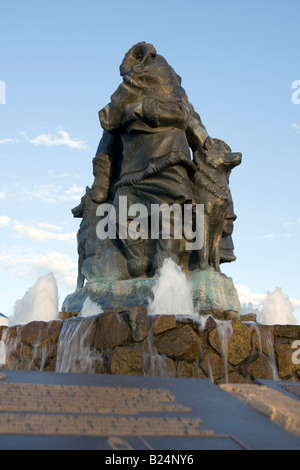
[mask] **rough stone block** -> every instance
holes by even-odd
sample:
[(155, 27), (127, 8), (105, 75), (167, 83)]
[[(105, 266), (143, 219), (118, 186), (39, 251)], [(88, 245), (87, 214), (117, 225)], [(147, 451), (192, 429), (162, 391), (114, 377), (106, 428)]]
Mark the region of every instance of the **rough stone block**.
[(249, 375), (252, 379), (259, 378), (269, 380), (273, 379), (274, 374), (273, 369), (272, 363), (271, 363), (269, 358), (263, 354), (259, 353), (253, 356), (248, 362), (247, 367), (245, 364), (241, 369), (245, 375)]
[(165, 356), (161, 356), (156, 354), (151, 354), (149, 358), (149, 360), (146, 375), (149, 376), (171, 377), (175, 377), (176, 375), (175, 366), (174, 361), (170, 358)]
[(294, 364), (292, 360), (292, 356), (295, 350), (293, 349), (291, 344), (287, 344), (275, 343), (274, 348), (275, 348), (275, 352), (278, 368), (278, 374), (283, 378), (287, 377), (300, 370), (300, 364)]
[(45, 347), (58, 341), (58, 340), (62, 326), (62, 322), (59, 320), (53, 320), (49, 322), (37, 321), (30, 322), (20, 328), (20, 341), (24, 344), (30, 346), (41, 347)]
[(250, 354), (252, 350), (251, 339), (251, 334), (248, 328), (241, 321), (231, 321), (232, 330), (230, 333), (228, 324), (218, 324), (217, 327), (209, 332), (209, 342), (214, 349), (222, 356), (224, 356), (224, 351), (227, 355), (228, 362), (233, 365), (237, 365), (246, 359)]
[(174, 315), (160, 315), (154, 317), (152, 329), (154, 335), (158, 335), (166, 331), (176, 328), (177, 324), (176, 323), (176, 316)]
[(199, 335), (194, 331), (192, 327), (188, 325), (184, 325), (183, 327), (170, 330), (154, 338), (154, 345), (158, 353), (166, 355), (172, 358), (189, 362), (193, 362), (198, 359), (203, 349)]
[(206, 378), (205, 374), (196, 365), (183, 361), (178, 361), (177, 364), (177, 377), (182, 378), (199, 378), (201, 379)]
[(275, 325), (274, 328), (274, 336), (279, 337), (298, 339), (300, 338), (300, 325)]
[(233, 333), (229, 340), (228, 345), (228, 350), (227, 354), (228, 360), (232, 365), (236, 365), (240, 363), (247, 358), (250, 354), (252, 350), (251, 339), (251, 334), (249, 330), (242, 322), (238, 321), (233, 321), (232, 323)]
[(126, 347), (116, 347), (113, 351), (110, 362), (110, 369), (112, 374), (119, 375), (139, 376), (144, 374), (143, 367), (143, 357), (141, 352), (130, 349)]
[(1, 325), (0, 328), (0, 340), (2, 337), (2, 335), (4, 331), (9, 327), (5, 325)]
[(121, 316), (113, 312), (105, 312), (98, 316), (98, 321), (94, 341), (94, 345), (96, 349), (101, 350), (109, 348), (113, 348), (117, 346), (121, 346), (126, 343), (130, 336), (130, 331), (129, 327), (126, 323)]
[(128, 316), (133, 340), (138, 342), (144, 340), (148, 335), (150, 327), (150, 322), (147, 313), (147, 309), (141, 306), (137, 306), (129, 309), (127, 314)]
[(240, 315), (240, 320), (244, 322), (255, 322), (257, 321), (257, 317), (256, 314), (252, 313), (248, 313), (250, 314), (244, 314)]
[(25, 345), (31, 346), (35, 345), (36, 346), (43, 343), (47, 340), (47, 323), (42, 321), (33, 321), (23, 326), (21, 330), (21, 339), (22, 343), (27, 344)]
[(226, 377), (226, 375), (234, 370), (232, 366), (224, 361), (224, 359), (218, 354), (211, 350), (206, 350), (199, 363), (199, 366), (203, 369), (205, 373), (210, 379), (214, 381)]
[(270, 357), (273, 355), (274, 343), (273, 327), (265, 325), (255, 325), (254, 327), (250, 326), (250, 331), (252, 332), (252, 336), (253, 348), (260, 352), (265, 354)]

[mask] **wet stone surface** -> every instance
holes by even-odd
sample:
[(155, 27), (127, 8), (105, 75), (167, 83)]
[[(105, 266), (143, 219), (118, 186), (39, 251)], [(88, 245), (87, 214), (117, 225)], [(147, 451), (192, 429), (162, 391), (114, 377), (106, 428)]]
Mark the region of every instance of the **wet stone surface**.
[(30, 370), (54, 372), (73, 372), (124, 375), (141, 375), (175, 377), (206, 378), (217, 384), (228, 382), (243, 383), (251, 383), (257, 379), (278, 379), (294, 382), (300, 382), (300, 360), (293, 361), (294, 346), (300, 335), (300, 326), (287, 325), (265, 326), (252, 321), (234, 318), (230, 320), (220, 320), (222, 313), (221, 309), (213, 310), (201, 316), (147, 315), (146, 307), (120, 308), (113, 311), (106, 311), (98, 315), (85, 318), (74, 317), (48, 322), (32, 322), (27, 324), (1, 328), (0, 333), (1, 344), (5, 346), (5, 357), (0, 367), (10, 370)]

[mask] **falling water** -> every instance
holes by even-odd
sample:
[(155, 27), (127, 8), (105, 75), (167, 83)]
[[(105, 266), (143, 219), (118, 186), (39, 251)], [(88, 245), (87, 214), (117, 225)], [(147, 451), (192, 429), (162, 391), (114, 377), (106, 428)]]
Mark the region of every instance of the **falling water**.
[(221, 345), (222, 358), (223, 358), (225, 374), (225, 383), (228, 383), (228, 344), (233, 332), (231, 321), (217, 321), (217, 329)]
[(1, 367), (1, 366), (6, 364), (6, 354), (7, 356), (6, 350), (6, 346), (4, 341), (2, 340), (0, 340), (0, 369)]
[(95, 373), (95, 368), (102, 360), (102, 356), (91, 347), (92, 345), (95, 333), (97, 317), (95, 316), (85, 317), (87, 318), (74, 317), (69, 319), (64, 322), (59, 339), (57, 353), (56, 372), (89, 373)]
[(168, 258), (164, 262), (160, 271), (160, 275), (158, 281), (153, 289), (153, 299), (149, 300), (148, 311), (148, 315), (193, 315), (195, 314), (193, 302), (192, 289), (185, 275), (180, 268), (172, 259)]
[(167, 358), (165, 356), (158, 354), (156, 349), (154, 345), (153, 334), (152, 328), (150, 329), (147, 340), (148, 352), (143, 352), (143, 364), (144, 374), (150, 376), (157, 376), (164, 377), (168, 376)]
[[(265, 355), (268, 359), (272, 372), (272, 376), (273, 380), (279, 380), (278, 370), (276, 360), (274, 347), (273, 336), (269, 328), (267, 327), (260, 327), (257, 323), (253, 322), (245, 322), (244, 324), (250, 329), (251, 333), (255, 331), (256, 336), (257, 340), (257, 348), (259, 353)], [(264, 352), (263, 349), (263, 342), (264, 344)]]
[(214, 379), (211, 365), (210, 361), (208, 359), (207, 364), (209, 376), (210, 381), (213, 383), (214, 383)]
[[(192, 289), (185, 275), (177, 264), (172, 259), (166, 259), (161, 269), (159, 278), (157, 283), (153, 289), (153, 300), (149, 300), (148, 315), (175, 315), (178, 317), (193, 317), (193, 319), (198, 325), (199, 331), (204, 329), (208, 317), (199, 315), (195, 310), (193, 302)], [(233, 332), (232, 326), (230, 321), (222, 321), (214, 319), (216, 324), (221, 346), (221, 353), (224, 364), (225, 378), (226, 384), (228, 381), (228, 365), (227, 361), (228, 349), (228, 343)], [(156, 366), (160, 369), (160, 373), (165, 373), (165, 364), (159, 358), (154, 349), (151, 354), (152, 367)], [(212, 380), (211, 366), (208, 364)]]
[(258, 343), (258, 350), (261, 354), (262, 352), (262, 341), (259, 326), (254, 322), (248, 322), (250, 323), (245, 322), (246, 326), (250, 329), (251, 333), (254, 329), (255, 331)]
[[(216, 325), (218, 336), (220, 341), (221, 349), (221, 356), (223, 360), (224, 368), (224, 377), (225, 383), (228, 383), (228, 347), (229, 341), (233, 333), (233, 330), (231, 321), (224, 321), (218, 320), (214, 318), (214, 321)], [(210, 315), (205, 316), (200, 316), (197, 322), (199, 331), (205, 330), (207, 321)], [(208, 356), (207, 358), (207, 365), (210, 379), (213, 383), (213, 375), (211, 366)]]
[(273, 380), (279, 380), (278, 370), (276, 360), (274, 346), (273, 340), (271, 334), (270, 336), (270, 332), (267, 332), (267, 342), (269, 353), (269, 360), (272, 371)]

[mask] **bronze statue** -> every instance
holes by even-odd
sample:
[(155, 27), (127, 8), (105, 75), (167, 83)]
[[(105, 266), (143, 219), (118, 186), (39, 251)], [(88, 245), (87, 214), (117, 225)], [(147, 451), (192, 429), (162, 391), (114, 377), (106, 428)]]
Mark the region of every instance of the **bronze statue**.
[(232, 203), (231, 194), (229, 188), (229, 176), (232, 169), (241, 163), (241, 153), (232, 153), (230, 147), (224, 142), (218, 139), (206, 141), (203, 147), (194, 153), (194, 161), (197, 167), (197, 171), (194, 180), (194, 191), (197, 202), (204, 204), (204, 242), (199, 254), (200, 259), (199, 264), (201, 269), (207, 269), (212, 268), (220, 272), (220, 245), (224, 229), (225, 222), (228, 217), (229, 208)]
[[(159, 55), (151, 44), (141, 42), (132, 47), (125, 56), (119, 70), (123, 80), (111, 97), (111, 102), (98, 112), (103, 132), (93, 163), (94, 182), (91, 189), (87, 188), (86, 194), (77, 208), (73, 209), (73, 216), (83, 218), (78, 235), (79, 267), (78, 288), (82, 287), (85, 278), (91, 280), (98, 277), (122, 279), (150, 276), (161, 266), (165, 258), (171, 258), (186, 269), (214, 269), (219, 271), (219, 263), (234, 260), (231, 236), (232, 222), (235, 218), (228, 183), (230, 170), (241, 162), (241, 154), (232, 152), (226, 144), (209, 136), (199, 116), (195, 111), (181, 85), (181, 79), (163, 57)], [(168, 238), (159, 237), (151, 241), (150, 231), (143, 237), (133, 239), (121, 237), (122, 228), (119, 223), (121, 197), (126, 198), (128, 208), (140, 203), (150, 212), (154, 205), (165, 204), (169, 207), (175, 204), (183, 210), (185, 205), (204, 204), (205, 211), (204, 244), (199, 253), (188, 253), (182, 247), (182, 241), (173, 235)], [(97, 205), (111, 204), (115, 211), (117, 239), (101, 240), (95, 238), (96, 211)], [(130, 213), (125, 222), (128, 228), (132, 220)], [(111, 271), (103, 261), (103, 257), (112, 266)]]

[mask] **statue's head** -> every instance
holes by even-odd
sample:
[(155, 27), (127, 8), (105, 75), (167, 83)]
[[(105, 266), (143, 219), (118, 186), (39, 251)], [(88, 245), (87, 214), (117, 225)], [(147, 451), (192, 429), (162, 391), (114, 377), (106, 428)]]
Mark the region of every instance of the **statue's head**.
[(157, 54), (156, 50), (153, 45), (145, 42), (140, 42), (130, 48), (128, 52), (126, 53), (121, 65), (120, 66), (120, 72), (121, 76), (129, 75), (140, 72), (144, 69), (143, 68), (151, 64), (155, 59)]

